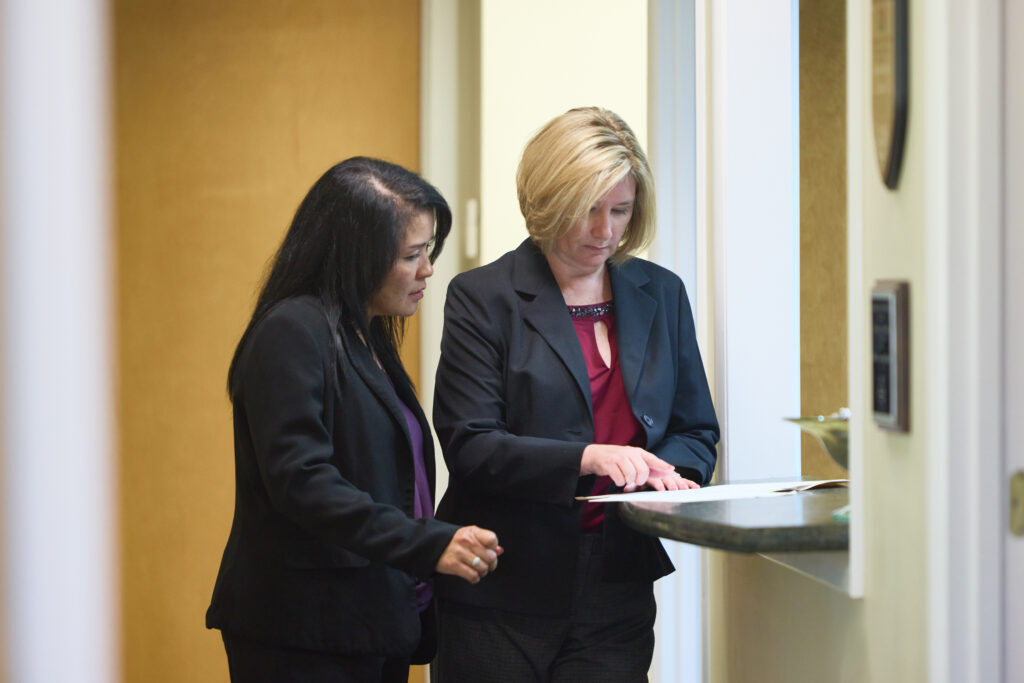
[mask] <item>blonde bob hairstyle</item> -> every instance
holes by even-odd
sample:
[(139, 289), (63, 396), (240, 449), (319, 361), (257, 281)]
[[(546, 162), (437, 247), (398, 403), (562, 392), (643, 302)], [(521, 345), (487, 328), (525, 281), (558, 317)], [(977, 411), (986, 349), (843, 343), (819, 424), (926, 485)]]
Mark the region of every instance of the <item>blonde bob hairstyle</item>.
[(653, 180), (648, 161), (632, 130), (617, 114), (599, 107), (584, 107), (570, 110), (547, 123), (525, 146), (517, 173), (517, 189), (519, 203), (530, 237), (546, 255), (556, 241), (571, 231), (575, 223), (586, 215), (595, 204), (629, 173), (635, 180), (636, 192), (631, 219), (612, 258), (613, 262), (621, 263), (646, 247), (654, 236), (655, 204)]

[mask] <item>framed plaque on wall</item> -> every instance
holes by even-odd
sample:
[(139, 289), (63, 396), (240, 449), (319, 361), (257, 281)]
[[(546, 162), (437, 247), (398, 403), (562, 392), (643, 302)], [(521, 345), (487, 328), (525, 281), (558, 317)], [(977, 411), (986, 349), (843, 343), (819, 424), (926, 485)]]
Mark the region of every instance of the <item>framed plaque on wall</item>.
[(872, 96), (874, 131), (878, 162), (883, 183), (890, 189), (896, 189), (898, 182), (906, 133), (908, 98), (908, 0), (872, 0)]

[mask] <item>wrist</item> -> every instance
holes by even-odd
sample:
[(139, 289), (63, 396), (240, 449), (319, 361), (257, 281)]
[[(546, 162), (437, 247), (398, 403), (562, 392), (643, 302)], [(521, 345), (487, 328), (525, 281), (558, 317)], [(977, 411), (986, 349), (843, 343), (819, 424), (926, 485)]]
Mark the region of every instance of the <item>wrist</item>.
[(592, 463), (592, 458), (594, 454), (595, 444), (589, 444), (583, 449), (580, 460), (580, 475), (583, 476), (595, 473)]

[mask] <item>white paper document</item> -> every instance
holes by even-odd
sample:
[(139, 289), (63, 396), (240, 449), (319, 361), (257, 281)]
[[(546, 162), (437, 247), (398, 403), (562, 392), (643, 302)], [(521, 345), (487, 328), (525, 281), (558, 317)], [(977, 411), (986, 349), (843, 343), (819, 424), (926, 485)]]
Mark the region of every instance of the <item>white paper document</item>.
[(580, 497), (576, 499), (597, 502), (665, 502), (672, 503), (701, 502), (790, 495), (809, 490), (842, 486), (848, 483), (848, 479), (832, 479), (811, 481), (801, 480), (785, 482), (762, 482), (712, 485), (704, 488), (670, 491), (648, 491), (629, 493), (621, 493)]

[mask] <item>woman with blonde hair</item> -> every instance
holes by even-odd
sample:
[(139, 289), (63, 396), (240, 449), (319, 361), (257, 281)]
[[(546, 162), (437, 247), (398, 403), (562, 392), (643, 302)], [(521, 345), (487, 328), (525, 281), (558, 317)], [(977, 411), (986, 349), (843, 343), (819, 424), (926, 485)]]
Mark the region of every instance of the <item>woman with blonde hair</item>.
[(473, 519), (503, 538), (502, 571), (475, 586), (439, 578), (440, 641), (435, 673), (439, 681), (646, 681), (654, 644), (653, 581), (674, 570), (659, 540), (626, 528), (613, 506), (578, 502), (575, 497), (620, 490), (694, 488), (709, 482), (714, 468), (719, 430), (697, 344), (688, 298), (679, 276), (634, 255), (648, 244), (654, 228), (654, 192), (649, 163), (629, 126), (612, 111), (593, 107), (571, 110), (549, 122), (526, 145), (517, 174), (518, 198), (530, 238), (494, 262), (454, 278), (448, 291), (440, 361), (435, 388), (434, 420), (451, 480), (437, 517), (458, 524)]

